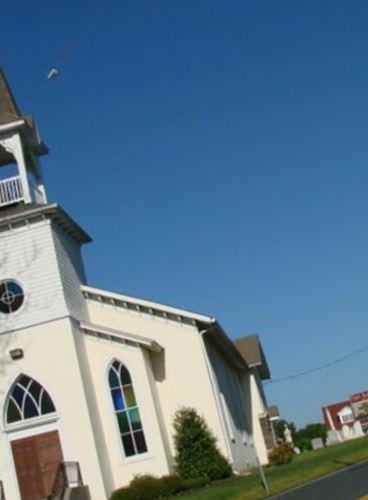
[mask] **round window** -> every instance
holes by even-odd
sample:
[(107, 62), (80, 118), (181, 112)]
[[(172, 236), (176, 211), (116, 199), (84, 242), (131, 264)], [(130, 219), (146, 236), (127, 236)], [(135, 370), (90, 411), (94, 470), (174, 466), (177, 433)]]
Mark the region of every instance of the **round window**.
[(22, 306), (24, 299), (24, 293), (22, 289), (19, 284), (14, 281), (7, 280), (0, 283), (0, 312), (8, 314), (16, 311)]

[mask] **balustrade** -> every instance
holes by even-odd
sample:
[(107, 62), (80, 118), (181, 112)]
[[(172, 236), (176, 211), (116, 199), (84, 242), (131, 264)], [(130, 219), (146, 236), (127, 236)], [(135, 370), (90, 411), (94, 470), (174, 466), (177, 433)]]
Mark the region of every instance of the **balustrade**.
[(15, 177), (8, 178), (0, 181), (0, 207), (12, 204), (23, 200), (24, 198), (23, 190), (20, 176), (13, 176)]

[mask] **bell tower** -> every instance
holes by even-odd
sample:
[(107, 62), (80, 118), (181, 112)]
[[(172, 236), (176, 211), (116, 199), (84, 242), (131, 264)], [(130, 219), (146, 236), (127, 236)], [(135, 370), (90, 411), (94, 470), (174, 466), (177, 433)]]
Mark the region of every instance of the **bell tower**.
[[(23, 116), (19, 110), (2, 69), (0, 68), (0, 191), (0, 208), (18, 204), (28, 204), (32, 203), (47, 204), (47, 199), (40, 165), (38, 161), (39, 156), (47, 154), (48, 150), (41, 140), (32, 116)], [(9, 170), (12, 165), (14, 171)]]
[(81, 287), (86, 282), (81, 251), (82, 244), (90, 242), (90, 238), (76, 222), (57, 204), (48, 202), (39, 160), (40, 156), (47, 154), (48, 150), (42, 141), (32, 117), (23, 115), (20, 111), (3, 72), (0, 68), (0, 334), (31, 327), (43, 323), (55, 321), (66, 317), (76, 319), (86, 318), (87, 310)]

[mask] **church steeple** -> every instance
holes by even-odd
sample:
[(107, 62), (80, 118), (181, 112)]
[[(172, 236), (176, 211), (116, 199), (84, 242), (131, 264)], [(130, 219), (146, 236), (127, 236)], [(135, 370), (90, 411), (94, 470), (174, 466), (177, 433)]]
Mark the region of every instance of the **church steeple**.
[[(38, 161), (38, 157), (47, 153), (48, 149), (41, 140), (32, 116), (23, 116), (14, 98), (4, 73), (0, 67), (0, 195), (0, 209), (9, 205), (34, 203), (41, 204), (47, 203), (41, 168)], [(14, 165), (16, 174), (4, 177), (2, 167)]]
[(10, 88), (2, 68), (0, 68), (0, 125), (4, 125), (18, 120), (21, 118), (21, 114), (13, 95)]

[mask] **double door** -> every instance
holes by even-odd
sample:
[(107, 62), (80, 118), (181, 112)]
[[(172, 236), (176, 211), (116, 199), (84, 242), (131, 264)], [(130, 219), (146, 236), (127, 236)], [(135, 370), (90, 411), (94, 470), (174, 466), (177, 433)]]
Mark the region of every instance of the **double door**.
[(58, 431), (51, 431), (24, 438), (15, 440), (11, 442), (12, 453), (20, 492), (22, 500), (44, 500), (51, 492), (57, 469), (63, 458)]

